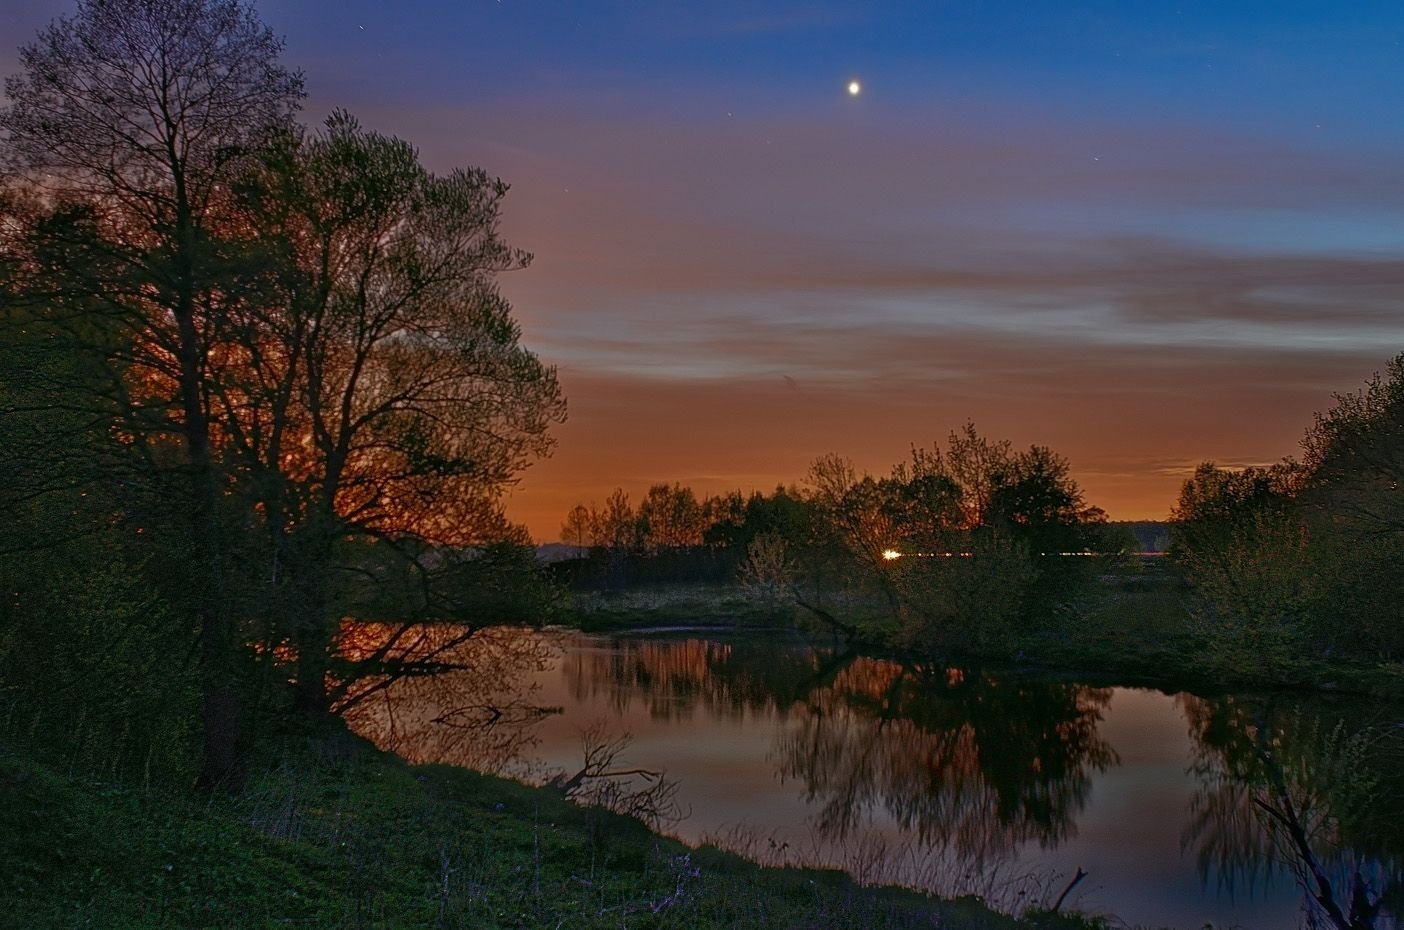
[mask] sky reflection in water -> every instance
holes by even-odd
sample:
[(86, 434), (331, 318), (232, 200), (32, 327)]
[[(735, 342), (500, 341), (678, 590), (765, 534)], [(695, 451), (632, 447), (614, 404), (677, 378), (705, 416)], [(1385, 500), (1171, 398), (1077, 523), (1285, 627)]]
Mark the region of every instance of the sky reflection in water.
[[(1290, 872), (1277, 864), (1245, 787), (1259, 766), (1256, 745), (1274, 745), (1289, 775), (1326, 770), (1318, 760), (1292, 768), (1291, 746), (1326, 745), (1338, 719), (1346, 730), (1374, 714), (1358, 702), (1239, 697), (1209, 699), (1127, 688), (1094, 688), (1054, 679), (909, 666), (805, 647), (796, 641), (555, 635), (546, 653), (537, 634), (500, 633), (476, 647), (492, 672), (401, 683), (356, 715), (356, 729), (415, 762), (444, 761), (535, 780), (581, 767), (581, 730), (600, 722), (612, 736), (631, 734), (627, 766), (663, 770), (680, 784), (678, 799), (691, 815), (669, 829), (690, 843), (712, 839), (764, 861), (804, 861), (844, 867), (864, 880), (907, 884), (946, 893), (980, 893), (1007, 910), (1060, 890), (1078, 866), (1091, 874), (1069, 900), (1086, 911), (1113, 913), (1132, 925), (1290, 927), (1299, 923), (1301, 897)], [(1400, 831), (1380, 830), (1371, 838), (1375, 888), (1398, 882)]]

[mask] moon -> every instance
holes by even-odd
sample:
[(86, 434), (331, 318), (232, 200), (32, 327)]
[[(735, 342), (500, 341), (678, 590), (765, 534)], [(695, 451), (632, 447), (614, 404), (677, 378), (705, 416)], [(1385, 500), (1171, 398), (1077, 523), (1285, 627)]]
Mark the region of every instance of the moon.
[(862, 84), (856, 79), (850, 81), (847, 85), (847, 91), (850, 96), (858, 96), (862, 90)]

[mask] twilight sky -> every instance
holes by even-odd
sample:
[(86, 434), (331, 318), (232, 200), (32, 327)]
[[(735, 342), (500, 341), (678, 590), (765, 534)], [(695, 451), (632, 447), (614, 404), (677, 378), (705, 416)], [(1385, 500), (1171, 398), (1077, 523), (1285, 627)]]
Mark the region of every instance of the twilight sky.
[[(340, 105), (371, 127), (415, 141), (431, 169), (477, 163), (513, 184), (504, 225), (509, 241), (536, 254), (533, 266), (503, 279), (531, 348), (558, 367), (572, 409), (553, 458), (527, 471), (508, 508), (542, 540), (556, 540), (565, 510), (622, 486), (637, 499), (650, 482), (681, 481), (704, 493), (797, 481), (815, 456), (835, 450), (878, 472), (970, 418), (989, 435), (1048, 445), (1068, 457), (1089, 499), (1117, 518), (1164, 518), (1184, 476), (1201, 459), (1258, 464), (1292, 453), (1311, 416), (1404, 349), (1404, 3), (1391, 2), (871, 2), (548, 2), (544, 0), (262, 0), (260, 13), (287, 41), (286, 60), (307, 71), (310, 120)], [(14, 47), (70, 5), (52, 0), (2, 0), (0, 73), (14, 69)]]

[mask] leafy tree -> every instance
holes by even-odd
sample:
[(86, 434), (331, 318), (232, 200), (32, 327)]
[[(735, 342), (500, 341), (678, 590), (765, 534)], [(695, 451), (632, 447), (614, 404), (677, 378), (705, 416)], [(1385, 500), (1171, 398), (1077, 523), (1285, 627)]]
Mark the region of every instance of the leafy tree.
[[(238, 377), (214, 382), (215, 408), (266, 522), (272, 555), (293, 609), (284, 621), (297, 651), (299, 692), (305, 709), (318, 714), (327, 708), (326, 676), (336, 651), (341, 615), (327, 580), (342, 563), (336, 550), (347, 534), (372, 537), (427, 575), (421, 547), (479, 548), (514, 537), (498, 504), (502, 492), (529, 460), (550, 450), (548, 427), (565, 416), (555, 372), (520, 345), (520, 330), (495, 283), (495, 274), (523, 266), (530, 257), (502, 242), (496, 230), (507, 185), (474, 168), (437, 176), (425, 170), (409, 143), (363, 130), (350, 115), (335, 113), (319, 134), (293, 135), (271, 149), (235, 188), (235, 200), (259, 248), (284, 260), (264, 299), (241, 306), (228, 324)], [(430, 597), (422, 606), (435, 615), (432, 578), (426, 578)]]
[[(109, 441), (110, 417), (89, 404), (67, 404), (54, 390), (103, 381), (94, 359), (72, 354), (67, 341), (23, 302), (0, 299), (0, 465), (6, 479), (0, 486), (0, 731), (39, 753), (53, 753), (69, 764), (147, 779), (190, 778), (195, 681), (173, 656), (188, 653), (192, 625), (161, 595), (172, 589), (160, 576), (161, 555), (177, 552), (183, 524), (163, 501), (165, 486), (145, 468), (138, 449)], [(144, 538), (176, 543), (163, 551), (142, 553), (134, 543)]]
[(657, 484), (650, 487), (639, 506), (637, 517), (643, 545), (647, 550), (674, 549), (701, 545), (706, 527), (706, 513), (691, 488), (676, 484)]
[(1333, 408), (1317, 415), (1303, 441), (1306, 476), (1300, 502), (1325, 559), (1331, 564), (1329, 600), (1336, 628), (1350, 630), (1354, 651), (1386, 657), (1404, 655), (1404, 628), (1397, 622), (1398, 606), (1404, 599), (1404, 580), (1396, 568), (1404, 557), (1404, 354), (1391, 360), (1383, 377), (1377, 374), (1356, 392), (1337, 396)]
[(910, 461), (896, 466), (887, 478), (859, 477), (849, 462), (833, 455), (819, 460), (811, 471), (809, 498), (817, 525), (808, 554), (812, 577), (841, 578), (857, 601), (883, 605), (898, 622), (897, 636), (909, 647), (925, 651), (1002, 649), (1021, 626), (1047, 620), (1048, 613), (1076, 597), (1089, 576), (1086, 560), (1061, 558), (1059, 553), (1087, 551), (1095, 542), (1104, 514), (1085, 504), (1064, 460), (1042, 446), (1016, 453), (1009, 442), (990, 442), (970, 424), (950, 436), (945, 448), (914, 449)]
[[(506, 185), (477, 168), (433, 176), (407, 143), (364, 131), (347, 114), (335, 113), (319, 134), (293, 127), (302, 79), (278, 65), (279, 43), (238, 0), (90, 0), (21, 53), (24, 72), (6, 86), (12, 104), (1, 114), (8, 184), (0, 285), (20, 297), (75, 349), (103, 362), (101, 383), (69, 381), (65, 402), (106, 420), (101, 432), (144, 459), (153, 476), (179, 476), (185, 513), (183, 575), (171, 589), (188, 591), (200, 642), (205, 784), (235, 777), (242, 706), (257, 667), (274, 683), (284, 656), (295, 656), (298, 703), (314, 715), (325, 714), (361, 673), (341, 650), (342, 617), (393, 602), (397, 617), (467, 620), (470, 630), (518, 614), (499, 594), (507, 578), (521, 578), (523, 533), (503, 517), (500, 496), (522, 467), (551, 448), (547, 429), (565, 414), (554, 372), (519, 344), (520, 331), (494, 277), (529, 261), (496, 233)], [(370, 656), (365, 672), (381, 676), (402, 634), (391, 634), (391, 652)]]
[(737, 492), (710, 499), (706, 506), (711, 522), (704, 534), (704, 544), (743, 554), (751, 540), (763, 533), (774, 533), (788, 540), (792, 545), (798, 543), (807, 532), (809, 508), (799, 491), (780, 485), (769, 495), (757, 491), (746, 497)]
[(251, 153), (287, 126), (302, 97), (302, 77), (278, 64), (281, 43), (239, 0), (82, 0), (75, 15), (57, 20), (20, 51), (20, 71), (6, 81), (7, 107), (0, 111), (6, 183), (16, 190), (45, 194), (38, 212), (62, 221), (29, 223), (29, 230), (71, 260), (41, 268), (60, 274), (30, 285), (89, 312), (97, 305), (120, 318), (131, 334), (129, 378), (108, 392), (133, 407), (159, 408), (163, 419), (122, 411), (123, 422), (135, 435), (158, 429), (179, 437), (179, 465), (188, 477), (188, 507), (202, 670), (203, 782), (213, 784), (234, 771), (239, 724), (236, 655), (240, 646), (225, 594), (226, 557), (206, 378), (214, 355), (212, 341), (230, 302), (240, 299), (222, 275), (221, 213), (230, 183)]
[(763, 533), (755, 536), (747, 547), (745, 555), (737, 567), (737, 579), (744, 590), (770, 614), (777, 616), (793, 596), (793, 587), (797, 569), (784, 538), (775, 534)]
[(736, 549), (744, 534), (749, 500), (764, 497), (755, 491), (749, 498), (737, 490), (707, 498), (702, 503), (706, 526), (702, 535), (702, 544), (719, 549)]
[(858, 618), (876, 612), (890, 615), (898, 609), (897, 593), (884, 557), (894, 544), (897, 527), (889, 496), (890, 485), (881, 485), (869, 475), (859, 476), (850, 460), (831, 453), (815, 461), (808, 474), (805, 501), (811, 516), (797, 545), (790, 546), (800, 567), (793, 589), (796, 603), (837, 633), (856, 637)]
[(1317, 499), (1356, 525), (1359, 535), (1404, 539), (1404, 353), (1388, 362), (1386, 377), (1376, 374), (1357, 392), (1335, 396), (1335, 405), (1325, 413), (1318, 413), (1303, 441), (1308, 484)]
[(1396, 568), (1404, 553), (1404, 501), (1398, 483), (1404, 477), (1404, 355), (1356, 392), (1337, 396), (1334, 407), (1318, 415), (1303, 440), (1304, 460), (1230, 472), (1206, 463), (1185, 484), (1175, 511), (1171, 552), (1200, 599), (1198, 614), (1215, 662), (1236, 671), (1278, 676), (1305, 658), (1331, 651), (1387, 659), (1404, 652), (1404, 634), (1396, 620), (1404, 585)]
[(593, 547), (596, 543), (595, 527), (599, 524), (598, 518), (593, 509), (582, 504), (577, 504), (568, 513), (561, 527), (561, 537), (563, 541), (575, 546), (577, 550), (583, 551)]
[(1209, 663), (1241, 673), (1281, 674), (1299, 657), (1307, 643), (1321, 592), (1308, 530), (1294, 502), (1303, 476), (1300, 467), (1289, 462), (1269, 467), (1225, 470), (1204, 462), (1185, 483), (1174, 511), (1171, 554), (1199, 596), (1198, 626), (1210, 646)]
[(603, 508), (597, 512), (598, 523), (595, 529), (595, 537), (605, 547), (613, 553), (622, 554), (636, 549), (639, 545), (638, 519), (626, 493), (617, 487), (606, 500)]

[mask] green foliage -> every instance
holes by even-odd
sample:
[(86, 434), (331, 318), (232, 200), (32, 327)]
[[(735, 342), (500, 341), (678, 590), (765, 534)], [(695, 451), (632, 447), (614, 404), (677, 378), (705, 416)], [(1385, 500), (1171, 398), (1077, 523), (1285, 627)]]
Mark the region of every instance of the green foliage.
[(811, 470), (808, 501), (814, 515), (807, 547), (800, 559), (816, 588), (812, 600), (826, 610), (844, 608), (831, 591), (837, 586), (847, 598), (882, 603), (897, 621), (896, 639), (906, 648), (929, 653), (1012, 651), (1024, 634), (1049, 623), (1085, 591), (1090, 580), (1090, 560), (1068, 555), (1086, 551), (1097, 542), (1103, 514), (1086, 505), (1065, 461), (1043, 446), (1016, 453), (1009, 442), (991, 442), (969, 425), (949, 436), (946, 448), (914, 449), (910, 462), (896, 466), (888, 477), (858, 476), (849, 462), (833, 455), (819, 460)]
[(697, 546), (701, 544), (707, 524), (707, 511), (690, 488), (675, 484), (656, 484), (649, 488), (638, 509), (639, 536), (646, 550)]
[(1287, 674), (1311, 638), (1313, 621), (1321, 604), (1321, 575), (1311, 533), (1294, 502), (1301, 478), (1299, 467), (1291, 464), (1229, 472), (1205, 462), (1185, 484), (1176, 507), (1172, 554), (1199, 596), (1198, 627), (1210, 648), (1206, 660), (1211, 666), (1242, 674), (1272, 677)]
[(1404, 545), (1404, 355), (1391, 361), (1387, 377), (1376, 376), (1356, 393), (1337, 396), (1335, 407), (1319, 415), (1304, 440), (1305, 461), (1229, 472), (1206, 463), (1186, 482), (1175, 512), (1172, 553), (1198, 597), (1200, 628), (1209, 646), (1208, 663), (1238, 673), (1279, 680), (1304, 663), (1326, 654), (1390, 660), (1404, 652), (1404, 630), (1398, 622), (1398, 605), (1404, 598), (1404, 578), (1398, 570)]
[(1404, 353), (1390, 361), (1385, 374), (1372, 377), (1358, 392), (1336, 396), (1333, 408), (1317, 415), (1303, 442), (1308, 477), (1301, 499), (1307, 517), (1327, 542), (1333, 583), (1330, 594), (1334, 621), (1350, 630), (1354, 649), (1390, 659), (1404, 655), (1404, 626), (1397, 621), (1399, 603), (1404, 602), (1404, 574), (1397, 569), (1404, 556)]
[[(64, 331), (49, 324), (41, 307), (12, 304), (0, 308), (0, 464), (7, 476), (0, 497), (0, 734), (24, 739), (41, 752), (68, 765), (134, 777), (178, 780), (190, 776), (195, 682), (188, 670), (193, 631), (169, 605), (183, 577), (180, 559), (158, 560), (137, 545), (152, 531), (179, 521), (134, 449), (109, 442), (112, 407), (99, 401), (87, 388), (102, 381), (101, 359), (77, 350)], [(67, 404), (53, 404), (52, 386), (69, 385)]]
[(762, 533), (753, 537), (737, 570), (738, 583), (763, 611), (780, 619), (792, 613), (792, 588), (798, 569), (788, 550), (788, 545), (783, 537), (772, 533)]
[(442, 577), (435, 582), (448, 608), (450, 619), (478, 624), (511, 624), (521, 626), (537, 626), (550, 620), (560, 600), (561, 592), (549, 581), (538, 564), (534, 547), (520, 541), (496, 541), (470, 553), (448, 558)]
[(6, 700), (0, 730), (74, 766), (128, 776), (178, 780), (191, 774), (196, 681), (183, 667), (193, 639), (142, 579), (140, 568), (126, 562), (122, 547), (108, 534), (71, 543), (63, 549), (0, 555), (0, 581), (10, 600), (0, 619), (0, 675)]
[(900, 644), (915, 651), (933, 654), (956, 653), (1003, 653), (1016, 640), (1031, 589), (1040, 576), (1027, 543), (994, 531), (971, 534), (960, 555), (922, 559), (903, 558), (889, 569), (900, 595)]

